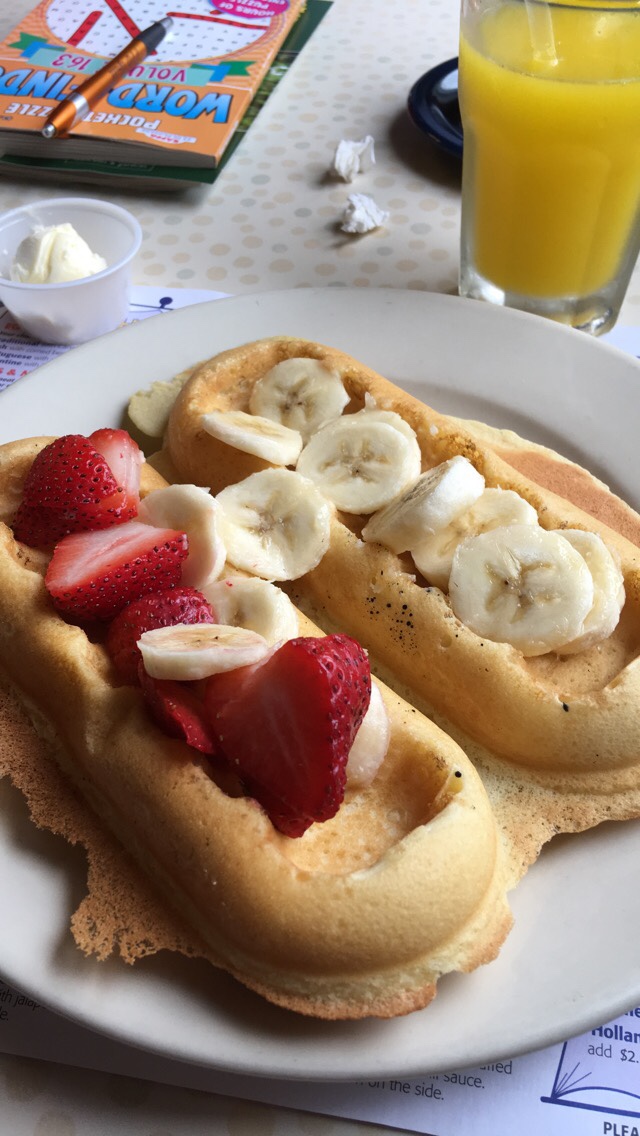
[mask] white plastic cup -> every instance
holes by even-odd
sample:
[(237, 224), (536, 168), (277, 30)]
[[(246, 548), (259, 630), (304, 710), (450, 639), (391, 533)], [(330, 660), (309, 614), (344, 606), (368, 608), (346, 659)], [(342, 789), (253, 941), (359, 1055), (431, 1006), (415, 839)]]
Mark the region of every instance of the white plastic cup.
[[(141, 244), (142, 235), (139, 223), (128, 211), (114, 204), (98, 199), (65, 197), (45, 200), (17, 208), (0, 215), (0, 300), (29, 335), (44, 343), (71, 345), (90, 340), (116, 328), (126, 319), (128, 313), (132, 262)], [(71, 224), (93, 252), (105, 258), (107, 267), (95, 275), (68, 282), (52, 284), (34, 284), (13, 282), (10, 278), (11, 267), (20, 243), (36, 228), (66, 223)]]

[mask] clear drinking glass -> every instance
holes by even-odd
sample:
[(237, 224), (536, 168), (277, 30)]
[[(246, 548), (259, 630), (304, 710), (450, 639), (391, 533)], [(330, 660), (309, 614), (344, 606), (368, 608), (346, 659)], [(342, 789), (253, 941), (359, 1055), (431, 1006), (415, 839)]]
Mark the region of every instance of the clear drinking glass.
[(462, 0), (459, 70), (459, 96), (464, 135), (460, 294), (537, 313), (596, 334), (609, 330), (617, 318), (640, 248), (640, 0)]

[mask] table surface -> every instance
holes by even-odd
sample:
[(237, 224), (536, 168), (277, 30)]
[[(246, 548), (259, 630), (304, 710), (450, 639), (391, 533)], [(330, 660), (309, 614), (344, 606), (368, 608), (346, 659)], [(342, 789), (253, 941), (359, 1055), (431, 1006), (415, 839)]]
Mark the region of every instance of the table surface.
[[(458, 0), (335, 0), (330, 12), (273, 94), (215, 184), (178, 192), (108, 192), (109, 197), (135, 213), (143, 228), (144, 240), (133, 270), (135, 283), (220, 290), (234, 294), (323, 285), (383, 286), (453, 293), (457, 291), (460, 164), (443, 154), (412, 125), (405, 107), (410, 86), (430, 67), (457, 54)], [(387, 1128), (303, 1114), (99, 1073), (89, 1073), (17, 1057), (0, 1057), (0, 1113), (18, 1114), (20, 1127), (12, 1129), (13, 1136), (77, 1136), (93, 1130), (115, 1136), (193, 1136), (213, 1132), (332, 1136), (388, 1132)], [(358, 139), (368, 134), (375, 138), (376, 166), (350, 186), (327, 177), (336, 145), (341, 138)], [(349, 192), (369, 193), (391, 216), (384, 228), (356, 239), (342, 234), (337, 226)], [(47, 196), (72, 192), (66, 185), (21, 183), (0, 177), (0, 211)], [(640, 267), (636, 267), (619, 322), (640, 324)], [(36, 1), (15, 0), (0, 11), (0, 38), (4, 37)], [(78, 187), (76, 192), (97, 195), (96, 187)]]

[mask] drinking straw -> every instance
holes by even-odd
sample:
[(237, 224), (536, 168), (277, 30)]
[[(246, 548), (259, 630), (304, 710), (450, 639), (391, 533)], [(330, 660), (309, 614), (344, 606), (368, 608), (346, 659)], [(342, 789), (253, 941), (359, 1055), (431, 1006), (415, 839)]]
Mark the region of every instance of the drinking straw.
[(549, 66), (556, 66), (558, 62), (551, 12), (547, 0), (524, 0), (527, 17), (534, 60)]

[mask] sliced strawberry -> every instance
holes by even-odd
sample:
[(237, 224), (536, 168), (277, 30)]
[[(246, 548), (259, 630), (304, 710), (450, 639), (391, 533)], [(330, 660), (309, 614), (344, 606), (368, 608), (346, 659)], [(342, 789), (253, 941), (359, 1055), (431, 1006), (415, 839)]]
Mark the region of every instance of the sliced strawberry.
[(147, 705), (152, 715), (162, 730), (170, 736), (180, 738), (192, 747), (205, 754), (214, 755), (218, 749), (215, 737), (209, 726), (202, 701), (194, 689), (195, 684), (168, 680), (157, 680), (148, 675), (141, 663), (140, 668), (140, 681)]
[(178, 624), (203, 623), (214, 623), (215, 619), (211, 606), (202, 594), (192, 587), (176, 587), (150, 593), (128, 605), (118, 614), (110, 625), (106, 641), (106, 647), (123, 682), (134, 684), (138, 682), (138, 666), (141, 656), (137, 643), (143, 633), (156, 628)]
[(36, 547), (46, 546), (73, 532), (91, 531), (126, 522), (137, 514), (142, 455), (136, 444), (123, 430), (97, 430), (90, 440), (80, 435), (65, 435), (47, 446), (38, 454), (25, 480), (23, 498), (13, 524), (14, 533), (18, 540)]
[(180, 582), (181, 564), (188, 554), (188, 541), (185, 533), (167, 529), (159, 529), (134, 520), (117, 527), (101, 531), (72, 534), (63, 538), (56, 546), (45, 577), (45, 583), (57, 609), (78, 620), (97, 619), (104, 620), (112, 618), (129, 603), (145, 594), (175, 585)]
[(25, 480), (23, 498), (29, 504), (73, 511), (85, 504), (98, 504), (117, 490), (117, 482), (104, 457), (87, 438), (81, 435), (64, 435), (42, 449), (35, 459)]
[[(22, 502), (14, 522), (14, 531), (17, 538), (27, 543), (51, 543), (62, 536), (83, 526), (87, 528), (86, 517), (101, 509), (102, 503), (116, 494), (118, 489), (116, 481), (105, 459), (86, 438), (80, 435), (66, 435), (45, 446), (36, 457), (25, 479)], [(44, 510), (51, 510), (50, 517)]]
[(265, 809), (275, 827), (289, 836), (301, 836), (314, 821), (329, 820), (337, 811), (344, 797), (346, 764), (353, 740), (369, 705), (371, 686), (370, 669), (366, 654), (357, 642), (342, 634), (320, 638), (300, 638), (286, 642), (264, 662), (207, 678), (205, 690), (205, 702), (211, 726), (223, 755), (240, 776), (249, 794), (255, 797)]
[(141, 467), (144, 461), (144, 456), (137, 444), (124, 429), (103, 428), (92, 433), (88, 440), (105, 459), (118, 485), (118, 493), (122, 492), (122, 499), (112, 501), (112, 507), (122, 509), (122, 515), (118, 517), (118, 522), (129, 520), (136, 516), (138, 511)]
[(20, 505), (13, 522), (13, 529), (16, 539), (34, 548), (42, 548), (53, 544), (71, 531), (69, 522), (63, 513), (45, 506), (29, 505), (24, 500)]

